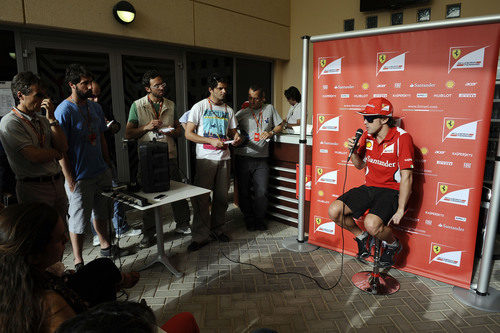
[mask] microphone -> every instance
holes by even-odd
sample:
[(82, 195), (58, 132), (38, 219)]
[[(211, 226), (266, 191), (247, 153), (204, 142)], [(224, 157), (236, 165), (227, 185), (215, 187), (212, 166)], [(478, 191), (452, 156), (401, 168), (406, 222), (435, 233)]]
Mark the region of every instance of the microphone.
[(362, 134), (363, 134), (363, 130), (360, 128), (356, 131), (355, 135), (355, 139), (353, 147), (350, 150), (347, 161), (348, 163), (350, 159), (355, 150), (360, 138), (361, 138)]

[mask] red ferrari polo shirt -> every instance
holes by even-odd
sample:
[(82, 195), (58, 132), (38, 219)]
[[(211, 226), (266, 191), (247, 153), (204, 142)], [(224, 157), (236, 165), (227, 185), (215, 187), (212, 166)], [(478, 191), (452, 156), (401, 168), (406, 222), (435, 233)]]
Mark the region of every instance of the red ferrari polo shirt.
[(414, 158), (413, 143), (410, 134), (398, 127), (391, 127), (383, 141), (379, 143), (374, 137), (364, 132), (359, 143), (358, 154), (363, 157), (366, 164), (366, 174), (365, 185), (388, 188), (399, 190), (401, 178), (401, 170), (414, 168)]

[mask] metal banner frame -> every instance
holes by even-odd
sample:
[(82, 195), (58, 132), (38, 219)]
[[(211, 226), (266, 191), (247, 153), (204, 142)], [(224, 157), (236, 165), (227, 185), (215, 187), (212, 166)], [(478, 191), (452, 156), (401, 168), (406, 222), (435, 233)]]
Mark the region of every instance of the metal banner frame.
[[(306, 140), (307, 98), (309, 54), (309, 43), (328, 41), (350, 38), (424, 30), (496, 23), (500, 22), (500, 15), (488, 15), (486, 16), (448, 20), (397, 26), (386, 27), (375, 29), (303, 37), (302, 94), (301, 125), (299, 148), (299, 204), (298, 227), (298, 236), (296, 240), (298, 244), (304, 245), (304, 228), (305, 180), (306, 164), (305, 160)], [(454, 288), (455, 294), (465, 303), (480, 309), (488, 311), (500, 311), (498, 303), (500, 296), (499, 292), (488, 287), (492, 269), (492, 262), (494, 243), (498, 222), (500, 203), (499, 195), (500, 187), (500, 146), (495, 161), (495, 171), (493, 183), (492, 204), (488, 212), (488, 223), (480, 269), (478, 289), (472, 292), (458, 287)], [(284, 243), (285, 247), (294, 250), (290, 242)]]

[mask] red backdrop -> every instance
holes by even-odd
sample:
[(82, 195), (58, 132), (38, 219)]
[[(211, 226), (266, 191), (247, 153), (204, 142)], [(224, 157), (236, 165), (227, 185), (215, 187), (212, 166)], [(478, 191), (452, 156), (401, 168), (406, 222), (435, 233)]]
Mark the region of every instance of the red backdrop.
[[(408, 212), (399, 226), (393, 227), (396, 235), (403, 243), (404, 251), (399, 255), (396, 266), (400, 269), (466, 288), (470, 285), (471, 279), (487, 143), (491, 114), (500, 36), (500, 24), (483, 25), (410, 32), (314, 43), (314, 116), (311, 206), (309, 238), (310, 243), (338, 251), (342, 248), (340, 229), (328, 217), (328, 205), (342, 194), (347, 151), (344, 145), (347, 138), (353, 136), (357, 128), (364, 128), (362, 118), (355, 112), (362, 110), (371, 97), (385, 97), (391, 101), (395, 109), (395, 116), (401, 121), (400, 126), (412, 135), (415, 147), (414, 185)], [(359, 171), (349, 162), (346, 190), (364, 183), (364, 171)], [(358, 248), (350, 234), (346, 231), (345, 252), (354, 256)]]

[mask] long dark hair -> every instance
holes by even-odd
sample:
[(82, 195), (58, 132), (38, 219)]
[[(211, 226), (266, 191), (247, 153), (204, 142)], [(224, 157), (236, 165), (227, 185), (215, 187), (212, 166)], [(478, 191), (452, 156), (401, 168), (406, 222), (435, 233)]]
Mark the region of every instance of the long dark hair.
[(9, 206), (0, 212), (0, 332), (35, 332), (40, 330), (45, 314), (45, 308), (43, 300), (44, 282), (43, 273), (30, 263), (34, 255), (42, 253), (50, 242), (52, 233), (58, 221), (58, 215), (55, 209), (45, 204), (38, 203)]

